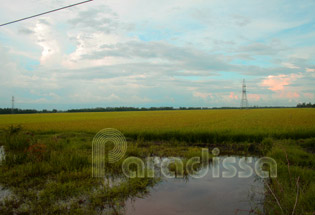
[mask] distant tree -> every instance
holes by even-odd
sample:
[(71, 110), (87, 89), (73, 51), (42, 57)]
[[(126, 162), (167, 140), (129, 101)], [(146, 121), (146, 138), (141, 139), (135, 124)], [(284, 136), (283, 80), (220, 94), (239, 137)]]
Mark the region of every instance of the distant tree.
[(301, 108), (314, 108), (315, 106), (315, 102), (313, 105), (311, 102), (307, 103), (303, 102), (304, 103), (298, 103), (296, 107)]

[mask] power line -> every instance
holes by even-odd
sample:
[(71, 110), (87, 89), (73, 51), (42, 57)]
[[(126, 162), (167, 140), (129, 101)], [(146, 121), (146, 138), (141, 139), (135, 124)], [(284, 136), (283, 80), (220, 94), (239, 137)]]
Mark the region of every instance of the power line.
[(92, 1), (94, 0), (88, 0), (74, 4), (70, 5), (60, 8), (52, 10), (38, 14), (31, 16), (20, 19), (6, 23), (0, 25), (0, 27), (11, 24), (22, 21), (36, 17), (50, 13), (54, 12), (68, 8), (76, 6), (82, 4), (87, 3)]

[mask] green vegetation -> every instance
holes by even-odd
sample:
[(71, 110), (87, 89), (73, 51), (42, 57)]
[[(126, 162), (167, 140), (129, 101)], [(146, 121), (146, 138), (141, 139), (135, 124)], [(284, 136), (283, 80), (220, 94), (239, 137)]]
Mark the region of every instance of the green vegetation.
[(278, 169), (278, 177), (271, 180), (266, 185), (267, 194), (265, 204), (268, 214), (314, 214), (315, 208), (315, 180), (314, 182), (315, 174), (315, 155), (312, 153), (315, 148), (315, 138), (310, 138), (308, 139), (274, 141), (272, 149), (267, 154), (267, 156), (271, 157), (277, 161)]
[[(91, 177), (91, 136), (89, 135), (75, 133), (48, 135), (37, 135), (33, 133), (25, 131), (19, 127), (11, 127), (2, 132), (2, 138), (6, 153), (6, 157), (0, 168), (0, 184), (6, 188), (9, 188), (14, 194), (0, 202), (0, 214), (96, 214), (101, 211), (108, 210), (115, 214), (116, 207), (122, 204), (127, 198), (137, 195), (144, 195), (149, 187), (154, 185), (159, 179), (145, 178), (139, 178), (131, 179), (123, 178), (120, 184), (113, 186), (107, 183), (101, 178), (95, 178)], [(119, 171), (120, 167), (115, 169)]]

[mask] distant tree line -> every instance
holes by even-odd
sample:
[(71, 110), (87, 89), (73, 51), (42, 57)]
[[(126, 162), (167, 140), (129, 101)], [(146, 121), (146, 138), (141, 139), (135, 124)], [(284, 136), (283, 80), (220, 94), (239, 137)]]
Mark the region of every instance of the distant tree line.
[[(107, 107), (105, 108), (99, 107), (95, 108), (88, 108), (74, 109), (70, 109), (65, 111), (55, 110), (57, 109), (49, 110), (45, 109), (41, 110), (31, 109), (16, 109), (18, 108), (13, 109), (13, 113), (16, 114), (21, 114), (42, 113), (48, 113), (67, 112), (108, 112), (129, 111), (148, 111), (169, 110), (197, 110), (206, 109), (210, 109), (212, 108), (202, 107), (182, 107), (178, 108), (170, 107), (151, 107), (147, 108), (143, 107), (140, 108), (136, 107)], [(12, 112), (11, 108), (0, 108), (0, 114), (11, 114)]]
[(98, 107), (99, 108), (95, 108), (77, 109), (72, 109), (65, 111), (68, 112), (107, 112), (126, 111), (146, 111), (165, 110), (196, 110), (207, 109), (211, 109), (213, 108), (203, 107), (181, 107), (177, 108), (171, 107), (151, 107), (147, 108), (143, 107), (139, 108), (135, 107), (108, 107), (104, 108)]
[(172, 107), (152, 107), (148, 108), (140, 107), (142, 108), (132, 107), (108, 107), (104, 108), (99, 107), (95, 108), (91, 108), (77, 109), (72, 109), (65, 111), (68, 112), (109, 112), (126, 111), (137, 111), (160, 110), (174, 110), (174, 108)]
[[(109, 112), (130, 111), (148, 111), (169, 110), (195, 110), (216, 109), (241, 109), (238, 107), (214, 107), (210, 108), (206, 107), (181, 107), (177, 108), (171, 107), (151, 107), (147, 108), (143, 107), (139, 108), (137, 107), (109, 107), (101, 108), (103, 107), (98, 107), (96, 108), (88, 108), (74, 109), (70, 109), (65, 111), (61, 111), (56, 109), (49, 110), (45, 109), (41, 110), (31, 109), (20, 109), (16, 108), (12, 110), (14, 114), (22, 114), (43, 113), (47, 113), (68, 112)], [(273, 108), (291, 108), (293, 107), (277, 106), (251, 106), (253, 107), (248, 107), (248, 109), (252, 109)], [(313, 108), (315, 107), (315, 103), (313, 104), (303, 102), (305, 103), (300, 103), (295, 107), (300, 108)], [(0, 108), (0, 114), (9, 114), (13, 113), (11, 108)]]
[(20, 109), (14, 108), (13, 110), (10, 108), (0, 108), (0, 114), (12, 114), (10, 113), (19, 114), (24, 114), (41, 113), (54, 113), (59, 112), (55, 109), (51, 110), (42, 109), (44, 110), (27, 109)]
[(307, 103), (304, 102), (302, 103), (297, 104), (297, 107), (300, 108), (315, 108), (315, 103), (313, 104), (309, 103), (311, 102)]

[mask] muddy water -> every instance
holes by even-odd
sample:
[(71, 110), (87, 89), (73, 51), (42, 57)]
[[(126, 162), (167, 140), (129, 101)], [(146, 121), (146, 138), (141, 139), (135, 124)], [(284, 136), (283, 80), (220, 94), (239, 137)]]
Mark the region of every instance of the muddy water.
[[(264, 197), (263, 193), (264, 191), (263, 180), (256, 175), (254, 167), (257, 159), (253, 158), (252, 164), (247, 164), (253, 169), (253, 174), (245, 178), (238, 177), (238, 172), (250, 173), (250, 169), (245, 170), (240, 167), (238, 163), (241, 157), (236, 157), (236, 163), (232, 165), (236, 168), (237, 172), (236, 176), (229, 178), (222, 177), (222, 172), (227, 170), (223, 168), (222, 161), (227, 157), (220, 157), (219, 162), (208, 166), (208, 173), (202, 178), (196, 178), (188, 177), (188, 180), (182, 179), (168, 179), (164, 178), (162, 182), (151, 189), (149, 195), (143, 198), (136, 198), (127, 202), (125, 209), (125, 215), (156, 215), (161, 214), (165, 215), (178, 214), (209, 214), (218, 215), (241, 214), (249, 214), (249, 211), (254, 208), (262, 210), (262, 204)], [(219, 167), (220, 171), (219, 179), (212, 170)]]

